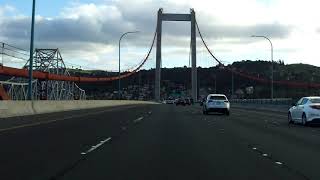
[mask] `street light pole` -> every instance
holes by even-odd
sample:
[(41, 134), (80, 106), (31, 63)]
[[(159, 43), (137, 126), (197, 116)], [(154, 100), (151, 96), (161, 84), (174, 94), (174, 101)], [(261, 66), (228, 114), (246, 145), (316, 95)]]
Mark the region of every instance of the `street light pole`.
[(215, 81), (214, 80), (215, 86), (215, 90), (214, 88), (215, 95), (217, 92), (217, 81), (216, 83), (217, 79), (217, 75), (215, 73), (214, 77)]
[(259, 36), (253, 35), (250, 37), (258, 37), (267, 39), (269, 41), (271, 48), (271, 63), (272, 61), (271, 68), (271, 98), (273, 101), (273, 92), (274, 94), (273, 89), (273, 83), (274, 79), (273, 81), (274, 75), (274, 70), (273, 63), (274, 65), (273, 60), (273, 45), (271, 41), (268, 37), (264, 36)]
[(231, 82), (232, 80), (231, 85), (231, 92), (232, 90), (231, 95), (231, 99), (233, 99), (234, 95), (234, 73), (232, 68), (232, 77)]
[(120, 65), (121, 59), (121, 41), (124, 36), (131, 33), (137, 33), (140, 31), (131, 31), (129, 32), (123, 33), (120, 38), (119, 41), (119, 57), (118, 55), (119, 59), (119, 64), (118, 79), (119, 77), (118, 82), (118, 98), (120, 101), (121, 95), (120, 91), (121, 87), (121, 83), (120, 85), (121, 79), (120, 80), (121, 72), (121, 63)]
[(33, 59), (34, 43), (34, 29), (35, 13), (35, 6), (36, 0), (33, 0), (32, 12), (32, 16), (31, 31), (30, 48), (29, 66), (29, 72), (28, 89), (28, 100), (32, 100), (32, 84), (33, 76)]
[(2, 57), (1, 65), (3, 66), (4, 65), (3, 62), (4, 49), (4, 45), (6, 44), (2, 43), (1, 53)]

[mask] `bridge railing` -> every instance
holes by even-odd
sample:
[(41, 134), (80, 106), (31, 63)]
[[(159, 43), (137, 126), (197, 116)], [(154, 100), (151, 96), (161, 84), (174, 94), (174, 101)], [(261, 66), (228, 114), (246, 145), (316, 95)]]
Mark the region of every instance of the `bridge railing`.
[(237, 108), (241, 108), (253, 110), (264, 110), (278, 112), (282, 113), (286, 113), (291, 106), (293, 99), (291, 98), (276, 98), (274, 99), (234, 99), (230, 100), (231, 104), (232, 107)]
[(234, 99), (230, 100), (231, 103), (248, 104), (265, 105), (283, 105), (290, 106), (292, 104), (293, 100), (292, 98), (276, 98), (274, 99)]

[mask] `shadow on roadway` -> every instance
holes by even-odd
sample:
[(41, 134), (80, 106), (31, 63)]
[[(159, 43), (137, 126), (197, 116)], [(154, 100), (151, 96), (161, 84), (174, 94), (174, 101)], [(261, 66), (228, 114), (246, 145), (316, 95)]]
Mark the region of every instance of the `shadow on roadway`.
[(320, 128), (320, 123), (310, 123), (305, 126), (304, 126), (300, 123), (295, 123), (293, 124), (288, 124), (289, 128), (290, 126), (295, 127), (302, 127), (309, 128), (307, 127), (312, 128)]
[(224, 116), (229, 117), (223, 113), (209, 113), (207, 114), (205, 115), (207, 116), (209, 115), (214, 116), (212, 115), (220, 116)]

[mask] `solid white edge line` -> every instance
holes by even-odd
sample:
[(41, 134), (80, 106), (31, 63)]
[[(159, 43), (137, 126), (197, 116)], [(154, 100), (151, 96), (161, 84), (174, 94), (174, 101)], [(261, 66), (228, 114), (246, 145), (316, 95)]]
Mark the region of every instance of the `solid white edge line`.
[[(92, 115), (99, 114), (116, 110), (118, 110), (120, 109), (115, 107), (113, 108), (112, 108), (100, 111), (86, 113), (86, 114), (73, 115), (61, 118), (51, 120), (47, 121), (44, 121), (27, 124), (19, 125), (6, 128), (0, 129), (0, 132), (2, 132), (19, 129), (22, 128), (30, 127), (34, 127), (39, 125), (43, 125), (57, 122), (71, 119), (76, 118), (88, 116)], [(126, 109), (134, 107), (135, 106), (126, 106), (122, 107), (119, 108), (123, 109)], [(55, 113), (60, 113), (58, 112), (57, 112)]]

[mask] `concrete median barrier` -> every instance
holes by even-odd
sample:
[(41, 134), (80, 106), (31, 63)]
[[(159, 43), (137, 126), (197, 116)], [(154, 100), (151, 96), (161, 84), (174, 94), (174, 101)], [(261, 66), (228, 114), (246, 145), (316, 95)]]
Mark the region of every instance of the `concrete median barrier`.
[(103, 107), (111, 107), (127, 105), (150, 104), (158, 104), (154, 102), (144, 101), (140, 101), (118, 100), (86, 100), (84, 101), (0, 101), (0, 118), (5, 118), (10, 117), (30, 115), (57, 112), (74, 110), (87, 109)]

